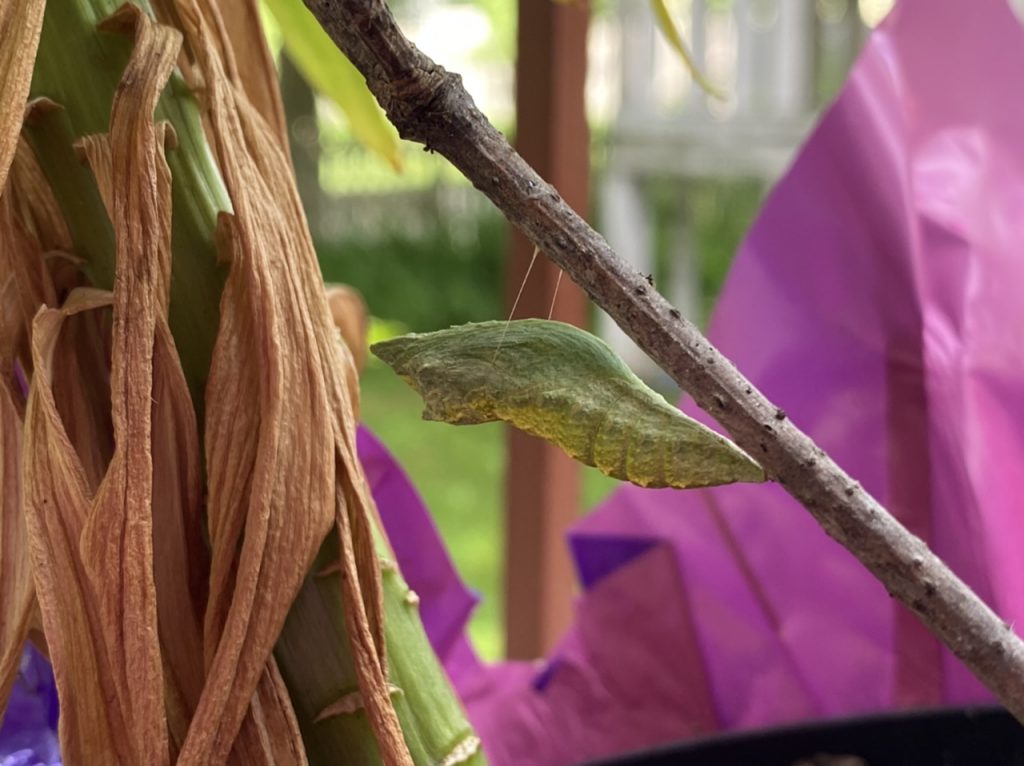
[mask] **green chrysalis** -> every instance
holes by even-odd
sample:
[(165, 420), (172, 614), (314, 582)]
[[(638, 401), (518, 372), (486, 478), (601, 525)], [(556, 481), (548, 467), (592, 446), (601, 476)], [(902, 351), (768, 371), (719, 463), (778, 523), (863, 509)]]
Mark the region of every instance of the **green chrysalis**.
[(680, 412), (647, 386), (600, 339), (571, 325), (548, 320), (531, 319), (508, 322), (473, 323), (427, 334), (411, 334), (376, 344), (370, 349), (422, 395), (425, 405), (424, 418), (460, 425), (502, 420), (559, 446), (572, 457), (609, 475), (641, 486), (686, 488), (765, 480), (764, 470), (731, 442)]

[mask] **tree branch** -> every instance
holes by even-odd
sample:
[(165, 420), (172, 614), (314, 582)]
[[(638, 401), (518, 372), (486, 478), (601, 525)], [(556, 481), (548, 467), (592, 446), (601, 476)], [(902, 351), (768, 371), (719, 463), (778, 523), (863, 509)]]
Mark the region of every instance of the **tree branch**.
[(304, 0), (326, 31), (366, 78), (371, 89), (402, 136), (446, 157), (552, 260), (589, 294), (645, 352), (731, 434), (735, 442), (763, 465), (771, 478), (778, 482), (814, 516), (828, 534), (853, 553), (887, 588), (890, 594), (911, 609), (1020, 720), (1024, 723), (1024, 642), (941, 561), (770, 402), (684, 318), (611, 248), (517, 153), (478, 110), (456, 74), (448, 72), (417, 50), (404, 36), (382, 0)]

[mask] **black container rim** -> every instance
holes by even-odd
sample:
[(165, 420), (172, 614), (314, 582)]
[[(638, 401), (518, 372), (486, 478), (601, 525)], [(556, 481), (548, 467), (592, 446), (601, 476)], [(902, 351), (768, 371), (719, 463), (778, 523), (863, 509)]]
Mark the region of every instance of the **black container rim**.
[(777, 727), (714, 734), (602, 760), (588, 762), (588, 766), (728, 766), (732, 764), (750, 764), (758, 766), (794, 766), (801, 763), (813, 764), (816, 757), (831, 755), (835, 764), (843, 763), (840, 756), (847, 756), (846, 763), (876, 766), (1024, 766), (1024, 728), (999, 705), (979, 705), (966, 707), (939, 707), (834, 718), (787, 724)]

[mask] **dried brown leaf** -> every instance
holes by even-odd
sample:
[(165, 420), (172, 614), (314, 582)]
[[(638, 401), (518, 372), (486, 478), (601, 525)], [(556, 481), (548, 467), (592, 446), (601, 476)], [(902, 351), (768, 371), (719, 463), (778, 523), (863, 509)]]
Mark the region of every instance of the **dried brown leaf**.
[[(111, 414), (110, 359), (107, 349), (110, 337), (110, 311), (105, 309), (78, 313), (74, 320), (64, 323), (61, 333), (55, 342), (50, 371), (53, 397), (66, 434), (80, 462), (89, 497), (95, 494), (106, 472), (114, 451), (113, 428)], [(103, 291), (96, 291), (98, 295), (110, 295)]]
[(114, 289), (111, 373), (111, 401), (115, 451), (93, 503), (79, 542), (81, 559), (95, 593), (108, 664), (127, 727), (125, 734), (137, 763), (161, 763), (170, 760), (164, 709), (162, 660), (158, 638), (153, 546), (153, 453), (152, 413), (154, 389), (153, 358), (158, 319), (166, 316), (170, 271), (170, 173), (163, 156), (164, 135), (151, 120), (159, 94), (170, 74), (180, 45), (178, 32), (154, 25), (141, 12), (126, 8), (115, 20), (134, 26), (136, 44), (112, 105), (110, 141), (117, 268)]
[[(252, 317), (241, 315), (249, 307), (240, 295), (260, 288), (247, 282), (252, 276), (237, 267), (244, 257), (238, 251), (233, 217), (223, 215), (218, 240), (232, 244), (232, 268), (222, 301), (221, 323), (207, 390), (207, 421), (206, 426), (209, 534), (212, 551), (210, 594), (205, 621), (205, 634), (208, 680), (182, 759), (186, 763), (218, 763), (227, 755), (264, 670), (290, 604), (330, 524), (329, 499), (322, 498), (324, 479), (317, 476), (317, 454), (330, 439), (329, 426), (311, 416), (317, 401), (303, 392), (302, 365), (282, 365), (279, 346), (273, 338), (254, 334)], [(279, 306), (266, 306), (267, 314), (278, 314)], [(302, 748), (296, 725), (296, 750)]]
[(52, 283), (59, 303), (63, 301), (71, 290), (77, 287), (88, 286), (89, 283), (82, 270), (83, 260), (68, 253), (57, 251), (45, 253), (45, 259)]
[(31, 151), (23, 140), (19, 139), (0, 203), (0, 270), (7, 275), (0, 298), (0, 369), (4, 384), (0, 388), (0, 721), (19, 666), (22, 649), (37, 612), (26, 525), (22, 505), (20, 455), (24, 398), (14, 372), (16, 358), (20, 355), (24, 364), (28, 361), (28, 331), (32, 317), (40, 305), (55, 303), (54, 289), (42, 253), (40, 240), (51, 245), (65, 244), (67, 231), (53, 196)]
[(369, 312), (365, 301), (359, 291), (347, 285), (336, 284), (327, 286), (326, 295), (333, 322), (339, 331), (343, 340), (351, 353), (357, 373), (361, 373), (365, 366), (368, 350)]
[[(252, 718), (257, 724), (264, 740), (270, 745), (261, 747), (260, 757), (272, 766), (284, 766), (288, 764), (307, 764), (306, 754), (287, 688), (272, 656), (261, 678), (252, 705)], [(244, 758), (238, 762), (244, 764), (258, 763), (254, 758)], [(239, 742), (244, 741), (245, 737), (240, 737)]]
[(114, 188), (111, 143), (107, 135), (88, 135), (80, 138), (74, 143), (73, 148), (79, 161), (88, 166), (94, 176), (99, 194), (109, 219), (113, 222), (114, 216)]
[(363, 698), (386, 764), (411, 764), (388, 692), (379, 577), (371, 530), (372, 506), (355, 455), (353, 405), (343, 379), (352, 355), (336, 340), (306, 222), (279, 139), (226, 71), (215, 35), (221, 29), (214, 6), (194, 0), (183, 0), (177, 8), (202, 75), (211, 136), (235, 213), (222, 216), (220, 241), (232, 266), (221, 304), (221, 323), (207, 391), (207, 470), (209, 482), (208, 512), (213, 564), (205, 636), (210, 660), (208, 682), (181, 758), (190, 763), (218, 762), (227, 753), (285, 617), (316, 552), (333, 523), (341, 539), (345, 615)]
[(34, 315), (41, 305), (53, 306), (56, 302), (55, 293), (40, 244), (15, 215), (7, 195), (0, 199), (0, 251), (13, 284), (13, 288), (20, 311), (18, 323), (7, 330), (15, 336), (12, 341), (14, 357), (3, 360), (5, 365), (13, 364), (17, 356), (31, 370), (31, 365), (27, 357), (28, 345), (28, 334)]
[(42, 25), (45, 0), (0, 0), (0, 70), (0, 154), (0, 190), (4, 189), (8, 173), (18, 142)]
[(332, 318), (342, 341), (353, 359), (353, 364), (344, 366), (345, 383), (352, 405), (354, 417), (358, 419), (360, 398), (359, 376), (363, 370), (368, 352), (368, 334), (369, 314), (364, 300), (358, 291), (346, 285), (332, 285), (327, 288), (326, 295)]
[[(3, 272), (11, 278), (13, 291), (20, 307), (20, 320), (12, 322), (13, 316), (4, 316), (5, 327), (0, 331), (5, 335), (2, 345), (6, 350), (0, 363), (4, 378), (10, 380), (14, 362), (18, 359), (27, 373), (31, 372), (31, 360), (29, 352), (29, 337), (33, 318), (41, 305), (52, 306), (57, 304), (56, 292), (45, 256), (47, 250), (70, 247), (68, 230), (54, 196), (33, 152), (22, 138), (18, 143), (0, 205), (0, 262)], [(22, 398), (15, 393), (14, 400), (20, 409)]]
[[(43, 310), (36, 319), (33, 352), (37, 367), (26, 417), (33, 433), (26, 441), (26, 497), (39, 600), (62, 703), (60, 730), (64, 760), (74, 763), (110, 762), (158, 764), (170, 761), (154, 567), (154, 513), (170, 516), (172, 531), (198, 512), (197, 466), (177, 463), (182, 450), (198, 453), (194, 422), (166, 323), (170, 267), (170, 173), (163, 156), (164, 128), (153, 124), (152, 113), (178, 51), (181, 36), (172, 29), (157, 26), (137, 10), (126, 6), (107, 25), (133, 29), (137, 41), (112, 107), (109, 160), (117, 260), (114, 292), (110, 391), (115, 449), (94, 497), (81, 460), (69, 438), (53, 392), (54, 350), (65, 316), (96, 306), (95, 292), (73, 291), (63, 311)], [(169, 618), (183, 621), (192, 605), (189, 598)], [(169, 495), (154, 502), (154, 489), (159, 479)], [(181, 737), (187, 724), (187, 709), (176, 727)], [(153, 421), (163, 428), (154, 450)], [(159, 472), (154, 470), (154, 457), (165, 460)], [(177, 573), (179, 580), (189, 568), (185, 564)]]
[(29, 630), (34, 601), (34, 589), (27, 542), (27, 535), (21, 501), (20, 456), (22, 422), (8, 389), (0, 386), (0, 588), (0, 723), (3, 718), (3, 712), (20, 664), (22, 649)]
[[(8, 390), (10, 398), (20, 417), (24, 410), (24, 394), (19, 383), (15, 369), (15, 363), (21, 347), (25, 345), (25, 332), (21, 315), (21, 305), (17, 292), (17, 286), (13, 275), (7, 275), (0, 286), (0, 384)], [(4, 265), (5, 259), (0, 257), (0, 266)], [(0, 255), (5, 251), (0, 248)]]
[[(205, 603), (208, 556), (202, 537), (200, 453), (196, 418), (172, 337), (165, 321), (169, 286), (166, 273), (159, 274), (153, 286), (152, 296), (157, 310), (152, 365), (152, 488), (153, 560), (159, 630), (165, 680), (165, 700), (172, 753), (182, 746), (205, 681), (202, 657), (202, 615)], [(108, 136), (86, 136), (78, 142), (78, 150), (92, 170), (109, 213), (113, 218), (117, 196), (114, 187), (113, 151)], [(165, 164), (157, 163), (161, 195), (170, 188), (170, 178)], [(158, 144), (170, 145), (166, 123), (156, 126)], [(170, 198), (160, 198), (165, 211), (169, 209)], [(162, 232), (161, 242), (169, 243), (169, 231)], [(157, 261), (170, 263), (166, 252)], [(88, 378), (97, 380), (101, 373), (97, 370)], [(161, 224), (170, 222), (165, 214)]]
[(10, 169), (6, 194), (10, 194), (10, 200), (15, 216), (35, 238), (44, 252), (59, 250), (70, 251), (72, 244), (70, 233), (56, 198), (34, 152), (23, 137), (18, 143), (14, 159)]
[(196, 418), (189, 392), (168, 326), (162, 322), (157, 329), (153, 366), (154, 370), (152, 419), (153, 447), (153, 488), (152, 503), (154, 546), (154, 577), (156, 586), (159, 629), (165, 662), (164, 670), (168, 693), (168, 724), (175, 751), (180, 750), (201, 695), (205, 678), (202, 637), (202, 617), (205, 607), (209, 566), (208, 553), (203, 538), (200, 451)]
[(83, 470), (62, 423), (53, 394), (51, 369), (61, 328), (71, 316), (110, 304), (110, 296), (99, 291), (74, 291), (61, 309), (42, 309), (34, 323), (32, 345), (36, 367), (28, 402), (23, 455), (23, 492), (36, 589), (62, 709), (58, 725), (64, 761), (71, 764), (132, 762), (133, 748), (127, 739), (124, 713), (104, 650), (103, 626), (78, 547), (88, 517), (91, 495)]
[[(361, 693), (357, 691), (352, 691), (339, 698), (319, 712), (314, 720), (318, 723), (335, 716), (346, 715), (350, 715), (364, 709), (365, 705)], [(389, 694), (394, 695), (401, 694), (402, 690), (398, 687), (393, 685), (389, 685)]]
[[(154, 349), (153, 434), (158, 435), (153, 444), (153, 488), (154, 562), (161, 644), (164, 650), (165, 698), (173, 755), (181, 748), (204, 684), (202, 624), (208, 589), (209, 555), (202, 537), (200, 455), (194, 413), (171, 336), (164, 321), (157, 324), (157, 339)], [(297, 725), (288, 702), (287, 712), (269, 707), (251, 710), (233, 754), (234, 762), (247, 764), (299, 762), (283, 758), (271, 733), (285, 729), (299, 739)], [(88, 136), (80, 139), (76, 148), (91, 168), (109, 213), (113, 213), (113, 186), (110, 145), (105, 136)], [(287, 698), (275, 667), (269, 667), (260, 685), (260, 693), (270, 699)], [(62, 414), (66, 421), (94, 414), (70, 407)], [(84, 378), (102, 380), (102, 371), (94, 370)], [(65, 337), (74, 328), (66, 328)]]
[(263, 32), (259, 12), (259, 3), (255, 0), (218, 0), (217, 4), (232, 54), (235, 73), (229, 75), (233, 82), (241, 86), (249, 101), (256, 109), (277, 137), (279, 145), (286, 156), (290, 156), (287, 125), (278, 82), (278, 75)]

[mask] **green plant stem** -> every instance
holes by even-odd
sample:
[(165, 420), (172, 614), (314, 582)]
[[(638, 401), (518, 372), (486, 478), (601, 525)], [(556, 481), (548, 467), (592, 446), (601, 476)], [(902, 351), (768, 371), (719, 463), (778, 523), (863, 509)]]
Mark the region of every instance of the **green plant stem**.
[[(113, 95), (130, 52), (130, 40), (96, 30), (97, 23), (116, 9), (120, 0), (52, 0), (48, 4), (31, 95), (49, 98), (62, 108), (38, 112), (27, 131), (71, 230), (76, 253), (85, 259), (85, 270), (96, 286), (112, 288), (114, 272), (114, 236), (92, 175), (76, 161), (72, 145), (79, 136), (107, 131)], [(205, 385), (217, 331), (220, 295), (226, 273), (217, 258), (214, 236), (216, 217), (220, 210), (230, 210), (230, 203), (204, 134), (198, 104), (179, 76), (174, 77), (162, 97), (155, 118), (171, 122), (179, 145), (167, 155), (173, 178), (172, 242), (173, 254), (170, 322), (200, 420)], [(288, 616), (275, 655), (290, 692), (311, 764), (379, 764), (381, 759), (365, 714), (361, 710), (316, 722), (322, 709), (358, 688), (344, 625), (338, 576), (308, 576)], [(432, 766), (442, 762), (457, 744), (474, 735), (429, 643), (406, 585), (397, 570), (388, 569), (383, 579), (392, 682), (400, 690), (393, 697), (414, 763)], [(338, 559), (337, 542), (332, 534), (321, 548), (313, 572)], [(462, 763), (484, 764), (482, 752)]]

